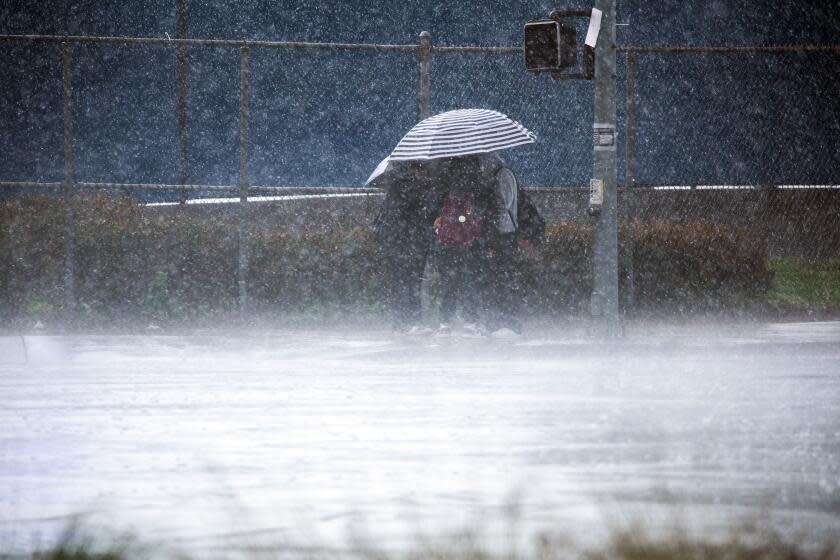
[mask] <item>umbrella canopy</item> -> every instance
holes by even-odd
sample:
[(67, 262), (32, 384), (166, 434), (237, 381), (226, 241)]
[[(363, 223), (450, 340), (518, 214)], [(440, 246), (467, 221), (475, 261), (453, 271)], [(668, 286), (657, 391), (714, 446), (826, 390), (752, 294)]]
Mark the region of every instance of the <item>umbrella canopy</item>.
[(386, 157), (379, 163), (367, 180), (365, 184), (370, 185), (372, 181), (373, 181), (384, 173), (388, 167), (390, 161), (388, 157)]
[(386, 189), (390, 186), (406, 181), (411, 182), (422, 182), (440, 172), (439, 163), (445, 160), (393, 160), (388, 156), (380, 162), (366, 181), (365, 186), (369, 187)]
[(416, 169), (424, 165), (418, 161), (392, 161), (389, 157), (385, 157), (377, 166), (364, 184), (369, 187), (386, 188), (390, 184), (394, 182), (400, 181), (416, 173)]
[[(389, 157), (385, 157), (377, 166), (366, 181), (365, 186), (369, 187), (386, 188), (389, 184), (402, 178), (414, 167), (426, 165), (424, 164), (430, 160), (412, 160), (392, 161)], [(497, 152), (490, 152), (479, 155), (480, 168), (482, 172), (487, 172), (487, 170), (494, 170), (505, 165), (504, 161)], [(431, 174), (435, 171), (431, 167), (427, 169)]]
[(401, 140), (388, 158), (390, 161), (423, 160), (454, 157), (486, 153), (535, 142), (536, 135), (517, 122), (496, 111), (484, 109), (461, 109), (441, 113), (423, 120), (413, 127)]

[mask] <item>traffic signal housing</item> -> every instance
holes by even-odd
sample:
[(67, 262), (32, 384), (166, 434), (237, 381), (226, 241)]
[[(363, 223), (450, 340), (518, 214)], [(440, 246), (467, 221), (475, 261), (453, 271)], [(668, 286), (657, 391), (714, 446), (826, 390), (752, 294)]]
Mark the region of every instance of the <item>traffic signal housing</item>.
[(556, 19), (540, 20), (525, 24), (524, 31), (524, 41), (525, 65), (527, 70), (536, 72), (547, 71), (558, 71), (576, 66), (577, 60), (577, 35), (575, 27), (558, 16)]
[[(553, 10), (547, 18), (536, 19), (524, 25), (524, 59), (526, 70), (535, 74), (549, 72), (554, 79), (582, 79), (589, 80), (594, 77), (595, 48), (600, 30), (602, 15), (600, 10), (594, 8), (590, 10), (567, 11)], [(566, 70), (578, 66), (578, 57), (577, 30), (571, 20), (573, 18), (586, 18), (589, 24), (585, 41), (582, 47), (583, 61), (578, 72), (567, 72)]]

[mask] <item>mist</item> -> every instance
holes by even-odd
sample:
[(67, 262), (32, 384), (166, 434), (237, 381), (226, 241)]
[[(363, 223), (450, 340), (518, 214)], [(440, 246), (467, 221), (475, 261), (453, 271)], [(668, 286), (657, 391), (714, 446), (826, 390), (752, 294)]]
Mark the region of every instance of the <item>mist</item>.
[(837, 558), (840, 516), (840, 107), (838, 103), (840, 10), (826, 2), (658, 2), (600, 0), (571, 6), (532, 2), (200, 2), (193, 0), (103, 1), (6, 2), (0, 9), (0, 461), (0, 558), (280, 557), (434, 558)]

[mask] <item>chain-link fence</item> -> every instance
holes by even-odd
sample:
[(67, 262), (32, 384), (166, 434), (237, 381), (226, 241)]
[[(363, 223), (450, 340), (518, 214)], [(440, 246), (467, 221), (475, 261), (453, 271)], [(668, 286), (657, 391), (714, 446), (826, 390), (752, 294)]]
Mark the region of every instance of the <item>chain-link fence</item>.
[(240, 308), (247, 307), (248, 237), (252, 227), (248, 199), (259, 194), (297, 200), (302, 196), (370, 195), (363, 180), (399, 138), (392, 130), (406, 130), (416, 121), (416, 74), (418, 45), (373, 45), (104, 37), (1, 36), (4, 48), (3, 73), (18, 86), (7, 89), (2, 118), (11, 124), (0, 139), (0, 149), (9, 156), (0, 159), (0, 178), (4, 196), (35, 192), (62, 195), (64, 202), (64, 272), (62, 281), (66, 308), (76, 306), (76, 223), (73, 212), (78, 192), (118, 192), (149, 201), (204, 199), (213, 196), (239, 196), (237, 275)]
[[(538, 134), (539, 143), (503, 154), (550, 221), (585, 223), (586, 184), (591, 174), (592, 88), (587, 81), (557, 81), (525, 73), (519, 47), (467, 47), (431, 45), (430, 81), (417, 80), (424, 53), (419, 37), (417, 45), (363, 45), (99, 37), (1, 36), (3, 74), (16, 86), (3, 90), (2, 121), (9, 124), (0, 137), (0, 178), (4, 196), (38, 191), (64, 195), (64, 287), (68, 307), (75, 301), (73, 198), (77, 192), (122, 192), (149, 202), (239, 195), (239, 210), (221, 212), (238, 231), (237, 271), (239, 304), (246, 306), (248, 289), (247, 232), (270, 212), (249, 210), (245, 202), (264, 194), (280, 198), (272, 208), (294, 201), (295, 213), (277, 212), (300, 224), (300, 196), (332, 196), (317, 205), (316, 219), (339, 220), (354, 212), (356, 222), (369, 222), (376, 202), (334, 195), (371, 195), (361, 187), (368, 174), (423, 112), (469, 107), (493, 108), (506, 113)], [(833, 94), (840, 82), (839, 47), (643, 48), (619, 47), (617, 79), (627, 98), (618, 101), (619, 159), (620, 208), (625, 221), (707, 221), (741, 225), (768, 239), (774, 255), (831, 257), (840, 254), (837, 218), (840, 207), (840, 118)], [(208, 217), (215, 213), (206, 204), (199, 213)]]
[(689, 48), (626, 48), (624, 70), (628, 96), (624, 109), (626, 137), (625, 180), (632, 188), (625, 205), (625, 215), (638, 220), (665, 218), (680, 221), (708, 221), (740, 225), (768, 241), (772, 256), (840, 257), (840, 237), (836, 234), (840, 209), (840, 114), (830, 92), (840, 86), (840, 49), (833, 47), (783, 47)]
[[(823, 258), (840, 256), (840, 112), (832, 94), (840, 84), (840, 47), (789, 47), (717, 48), (619, 48), (617, 74), (619, 97), (617, 108), (619, 147), (618, 176), (621, 214), (625, 222), (675, 221), (685, 223), (703, 221), (742, 226), (768, 242), (771, 256)], [(540, 192), (536, 196), (550, 221), (587, 223), (585, 187), (592, 172), (591, 144), (592, 86), (584, 81), (556, 81), (523, 73), (521, 53), (454, 49), (434, 53), (433, 78), (433, 112), (467, 106), (491, 106), (517, 118), (539, 134), (540, 143), (504, 154), (522, 183)]]

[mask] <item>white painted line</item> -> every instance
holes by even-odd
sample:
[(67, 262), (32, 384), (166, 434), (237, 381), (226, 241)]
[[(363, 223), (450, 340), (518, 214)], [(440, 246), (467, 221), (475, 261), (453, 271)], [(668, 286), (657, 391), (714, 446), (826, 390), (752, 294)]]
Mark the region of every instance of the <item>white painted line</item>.
[[(383, 193), (335, 193), (331, 194), (318, 194), (296, 195), (249, 197), (248, 202), (256, 202), (279, 201), (331, 198), (365, 197), (372, 196), (383, 196)], [(238, 197), (218, 198), (203, 198), (191, 199), (186, 201), (186, 205), (213, 204), (225, 204), (240, 203), (239, 197)], [(159, 202), (155, 203), (148, 203), (144, 205), (150, 207), (159, 206), (170, 206), (179, 205), (179, 202)]]

